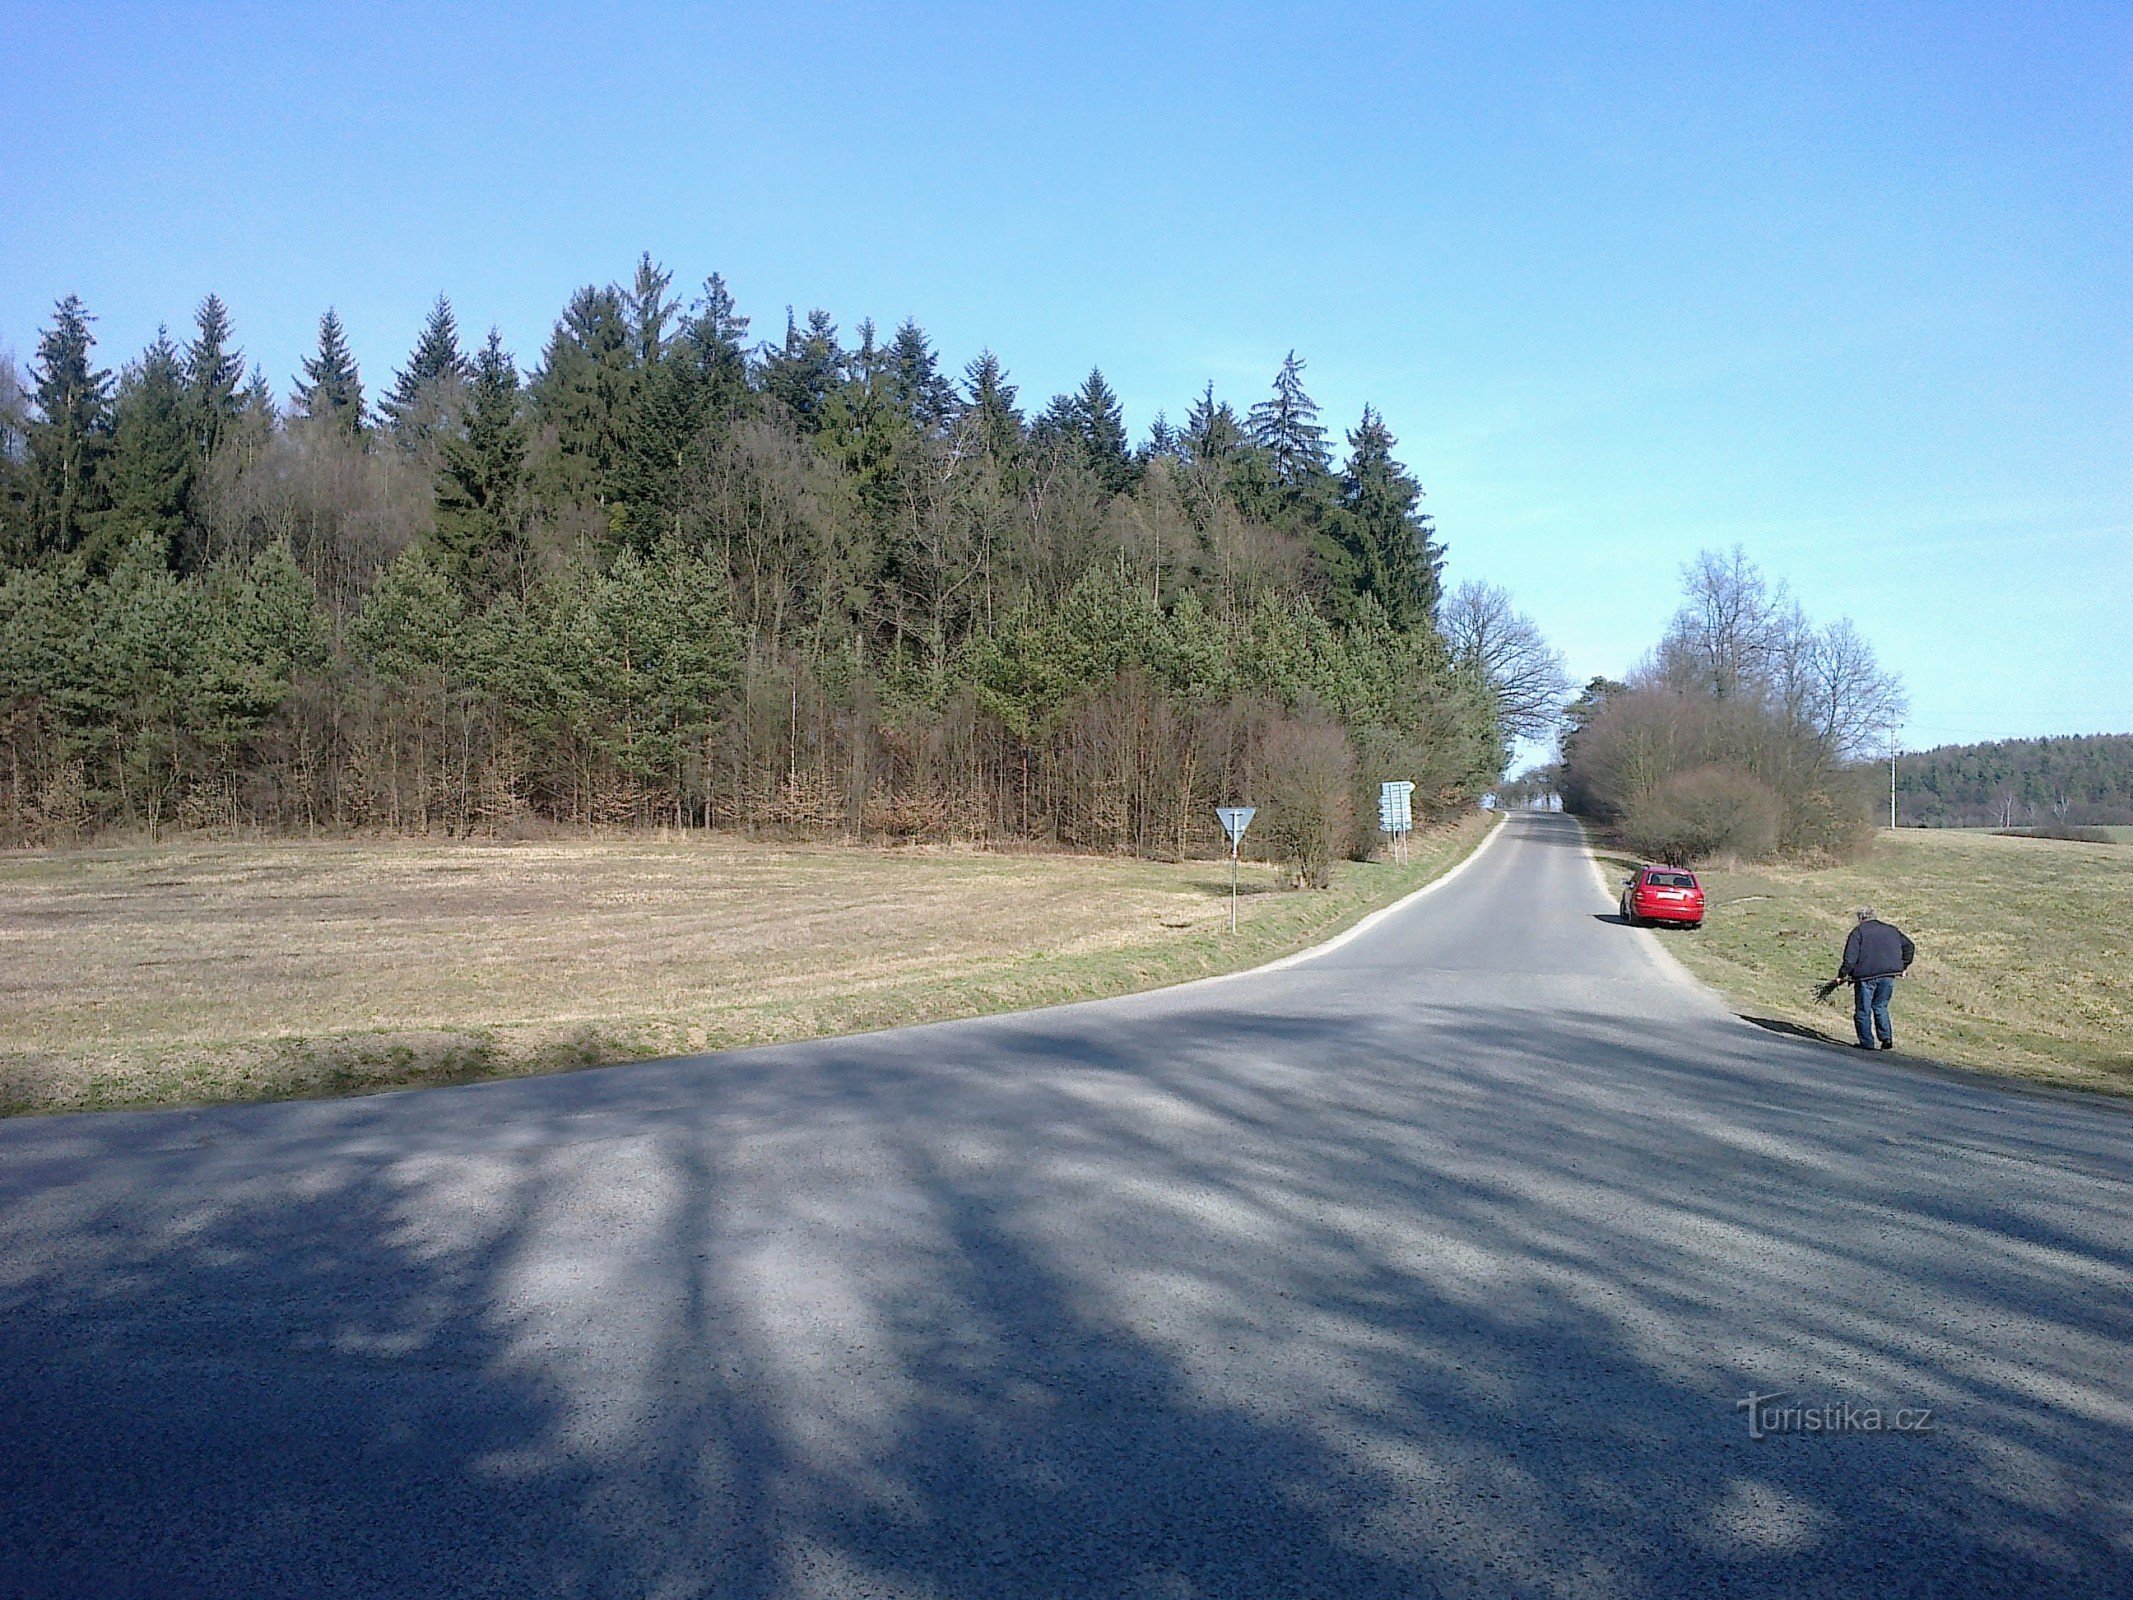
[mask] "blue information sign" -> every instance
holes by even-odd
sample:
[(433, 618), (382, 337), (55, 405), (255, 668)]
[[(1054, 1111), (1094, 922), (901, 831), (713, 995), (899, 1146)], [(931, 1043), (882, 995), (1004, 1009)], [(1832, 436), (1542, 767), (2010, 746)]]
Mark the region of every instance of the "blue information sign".
[(1411, 795), (1416, 785), (1411, 781), (1397, 780), (1381, 782), (1380, 801), (1380, 829), (1393, 837), (1395, 860), (1404, 860), (1404, 838), (1412, 829)]

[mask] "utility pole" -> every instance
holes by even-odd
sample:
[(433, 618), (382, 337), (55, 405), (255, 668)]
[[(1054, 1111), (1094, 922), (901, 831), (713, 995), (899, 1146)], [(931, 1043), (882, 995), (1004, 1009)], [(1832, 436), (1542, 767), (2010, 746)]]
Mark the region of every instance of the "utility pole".
[(1890, 815), (1889, 826), (1893, 831), (1898, 825), (1897, 794), (1897, 751), (1892, 747), (1889, 759), (1890, 781)]

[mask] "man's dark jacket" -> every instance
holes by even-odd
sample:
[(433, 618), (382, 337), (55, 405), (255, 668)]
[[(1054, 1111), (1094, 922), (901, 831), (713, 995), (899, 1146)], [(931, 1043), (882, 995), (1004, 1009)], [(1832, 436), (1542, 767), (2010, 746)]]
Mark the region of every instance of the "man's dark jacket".
[(1894, 926), (1875, 919), (1857, 923), (1848, 938), (1839, 975), (1841, 980), (1854, 982), (1902, 975), (1916, 958), (1913, 942)]

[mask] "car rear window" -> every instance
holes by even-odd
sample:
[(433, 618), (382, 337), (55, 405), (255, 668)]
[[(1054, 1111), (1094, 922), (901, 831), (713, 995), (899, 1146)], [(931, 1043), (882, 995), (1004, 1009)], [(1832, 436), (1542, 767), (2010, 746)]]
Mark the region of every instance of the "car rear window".
[(1684, 872), (1673, 872), (1655, 871), (1647, 874), (1646, 882), (1650, 885), (1656, 887), (1689, 889), (1697, 887), (1694, 875)]

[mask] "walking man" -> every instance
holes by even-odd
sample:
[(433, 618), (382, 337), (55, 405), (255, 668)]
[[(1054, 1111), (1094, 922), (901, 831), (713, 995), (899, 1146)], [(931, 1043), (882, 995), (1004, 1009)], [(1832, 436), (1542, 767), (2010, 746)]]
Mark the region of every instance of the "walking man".
[(1855, 989), (1855, 1026), (1860, 1049), (1893, 1049), (1893, 1035), (1890, 1007), (1895, 981), (1915, 960), (1915, 945), (1900, 929), (1879, 920), (1872, 906), (1858, 908), (1856, 925), (1848, 937), (1837, 978), (1852, 983)]

